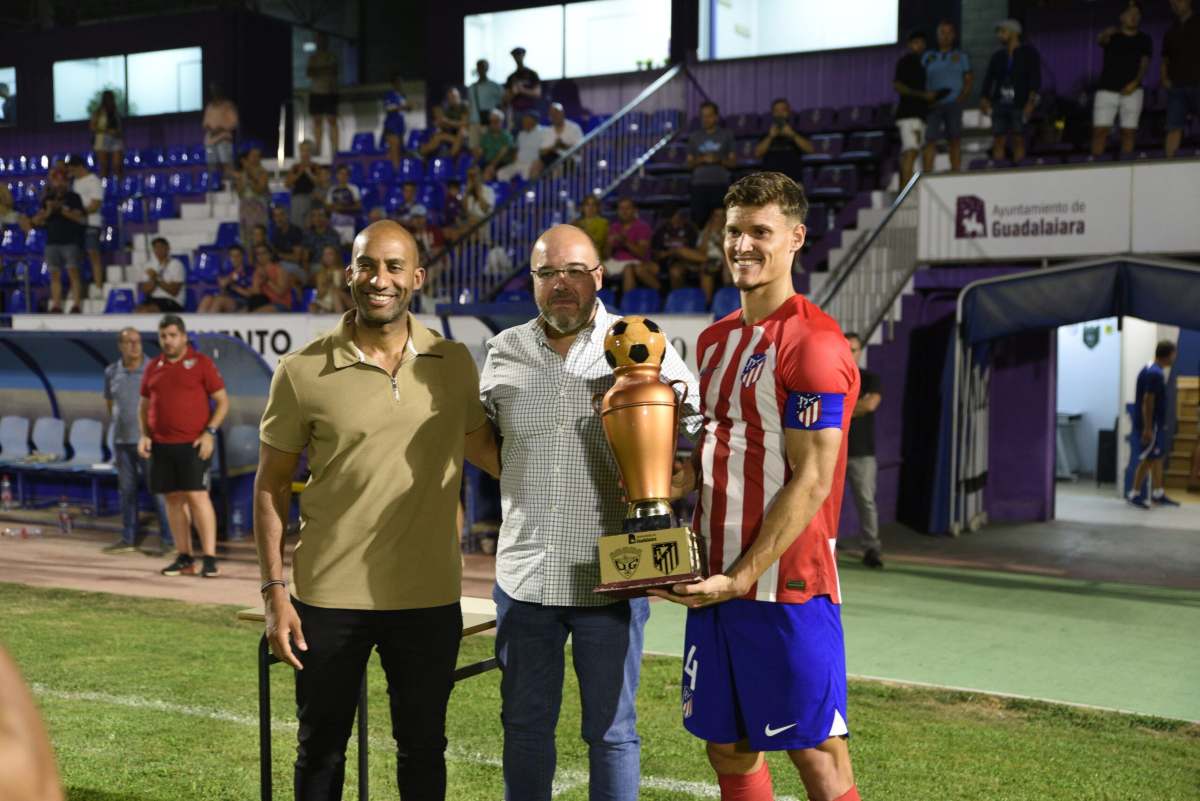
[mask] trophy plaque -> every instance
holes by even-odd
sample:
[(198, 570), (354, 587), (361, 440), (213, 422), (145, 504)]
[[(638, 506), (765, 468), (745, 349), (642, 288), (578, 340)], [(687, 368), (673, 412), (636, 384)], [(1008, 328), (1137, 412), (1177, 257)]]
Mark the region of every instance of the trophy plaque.
[[(676, 380), (667, 384), (660, 381), (660, 369), (667, 345), (665, 336), (652, 320), (628, 315), (610, 327), (605, 340), (605, 356), (615, 375), (614, 385), (603, 396), (597, 395), (593, 402), (618, 467), (628, 503), (622, 532), (600, 536), (598, 548), (601, 582), (594, 591), (621, 597), (642, 597), (650, 588), (664, 588), (705, 578), (706, 553), (695, 533), (675, 520), (669, 501), (680, 415), (688, 390), (685, 382)], [(682, 387), (682, 395), (676, 395), (675, 386)]]

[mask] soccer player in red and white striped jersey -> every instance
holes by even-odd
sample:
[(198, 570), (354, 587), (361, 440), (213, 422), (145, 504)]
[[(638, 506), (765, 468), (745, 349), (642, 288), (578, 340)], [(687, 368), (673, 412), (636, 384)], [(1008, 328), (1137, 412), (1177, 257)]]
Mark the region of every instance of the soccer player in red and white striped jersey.
[(725, 252), (743, 307), (704, 330), (697, 344), (704, 429), (694, 461), (678, 470), (673, 487), (679, 495), (698, 487), (700, 495), (693, 526), (708, 541), (709, 578), (654, 594), (689, 606), (682, 695), (685, 728), (706, 741), (709, 759), (718, 776), (723, 801), (767, 801), (772, 798), (771, 780), (762, 751), (787, 750), (813, 801), (858, 801), (847, 744), (846, 677), (835, 548), (846, 463), (846, 434), (860, 388), (858, 370), (837, 323), (793, 290), (791, 266), (804, 241), (807, 204), (802, 187), (778, 172), (750, 174), (736, 182), (726, 194)]

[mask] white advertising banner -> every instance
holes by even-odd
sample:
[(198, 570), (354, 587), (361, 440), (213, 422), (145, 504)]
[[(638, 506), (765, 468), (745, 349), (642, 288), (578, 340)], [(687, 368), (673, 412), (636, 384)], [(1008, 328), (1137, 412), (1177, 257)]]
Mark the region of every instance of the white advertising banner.
[(920, 183), (920, 222), (918, 236), (918, 257), (919, 261), (973, 261), (1115, 254), (1129, 251), (1131, 224), (1131, 166), (1002, 171), (930, 176)]
[(1200, 251), (1200, 161), (1193, 161), (1139, 165), (1134, 168), (1132, 197), (1133, 211), (1132, 252), (1150, 254), (1194, 254)]
[[(185, 314), (184, 320), (190, 331), (201, 333), (216, 332), (236, 337), (255, 349), (273, 370), (280, 357), (302, 346), (333, 327), (339, 319), (337, 315), (290, 314)], [(66, 331), (117, 331), (129, 326), (146, 333), (155, 333), (159, 315), (87, 315), (28, 314), (12, 316), (12, 328), (17, 330)], [(451, 316), (443, 319), (433, 315), (418, 315), (418, 319), (429, 328), (466, 344), (481, 368), (485, 343), (494, 333), (479, 317)], [(697, 335), (713, 321), (710, 315), (660, 315), (653, 315), (694, 374), (697, 369), (694, 352)]]

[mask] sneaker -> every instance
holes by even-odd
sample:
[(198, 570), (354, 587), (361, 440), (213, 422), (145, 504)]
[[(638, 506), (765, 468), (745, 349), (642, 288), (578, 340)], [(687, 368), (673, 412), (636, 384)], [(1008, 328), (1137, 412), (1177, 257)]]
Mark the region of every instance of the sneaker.
[(1144, 510), (1149, 510), (1150, 508), (1149, 504), (1148, 504), (1144, 495), (1129, 495), (1126, 500), (1129, 504)]
[(118, 554), (131, 553), (137, 551), (137, 547), (121, 540), (102, 548), (102, 553), (107, 554)]
[(866, 567), (876, 569), (883, 568), (884, 565), (879, 552), (872, 549), (865, 552), (862, 559), (863, 563)]
[(219, 572), (216, 559), (212, 556), (203, 556), (202, 560), (203, 564), (200, 574), (202, 577), (209, 578), (218, 576)]
[(1182, 504), (1174, 500), (1164, 494), (1151, 499), (1154, 506), (1159, 506), (1178, 507)]
[(93, 283), (89, 285), (87, 294), (88, 299), (101, 300), (105, 299), (104, 291), (102, 286), (98, 284)]
[(179, 554), (173, 562), (161, 571), (163, 576), (194, 575), (196, 572), (196, 566), (193, 558), (189, 555)]

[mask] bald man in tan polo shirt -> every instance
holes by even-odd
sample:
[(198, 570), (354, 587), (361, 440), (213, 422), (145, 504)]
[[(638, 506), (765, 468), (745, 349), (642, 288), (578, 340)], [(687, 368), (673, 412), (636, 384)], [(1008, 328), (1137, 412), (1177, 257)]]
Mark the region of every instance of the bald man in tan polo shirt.
[[(355, 305), (332, 331), (279, 361), (261, 424), (260, 462), (255, 485), (255, 532), (263, 581), (267, 632), (273, 654), (295, 668), (299, 734), (295, 779), (297, 801), (341, 799), (346, 748), (355, 713), (359, 684), (372, 648), (377, 649), (387, 678), (397, 752), (397, 777), (401, 798), (408, 801), (445, 798), (445, 715), (462, 628), (460, 597), (461, 565), (456, 518), (464, 457), (495, 476), (499, 471), (496, 442), (479, 399), (477, 369), (466, 347), (443, 339), (409, 314), (410, 301), (425, 279), (414, 239), (400, 224), (381, 220), (357, 235), (346, 277)], [(305, 447), (311, 474), (300, 501), (301, 533), (294, 555), (291, 595), (283, 578), (282, 545), (294, 471)]]

